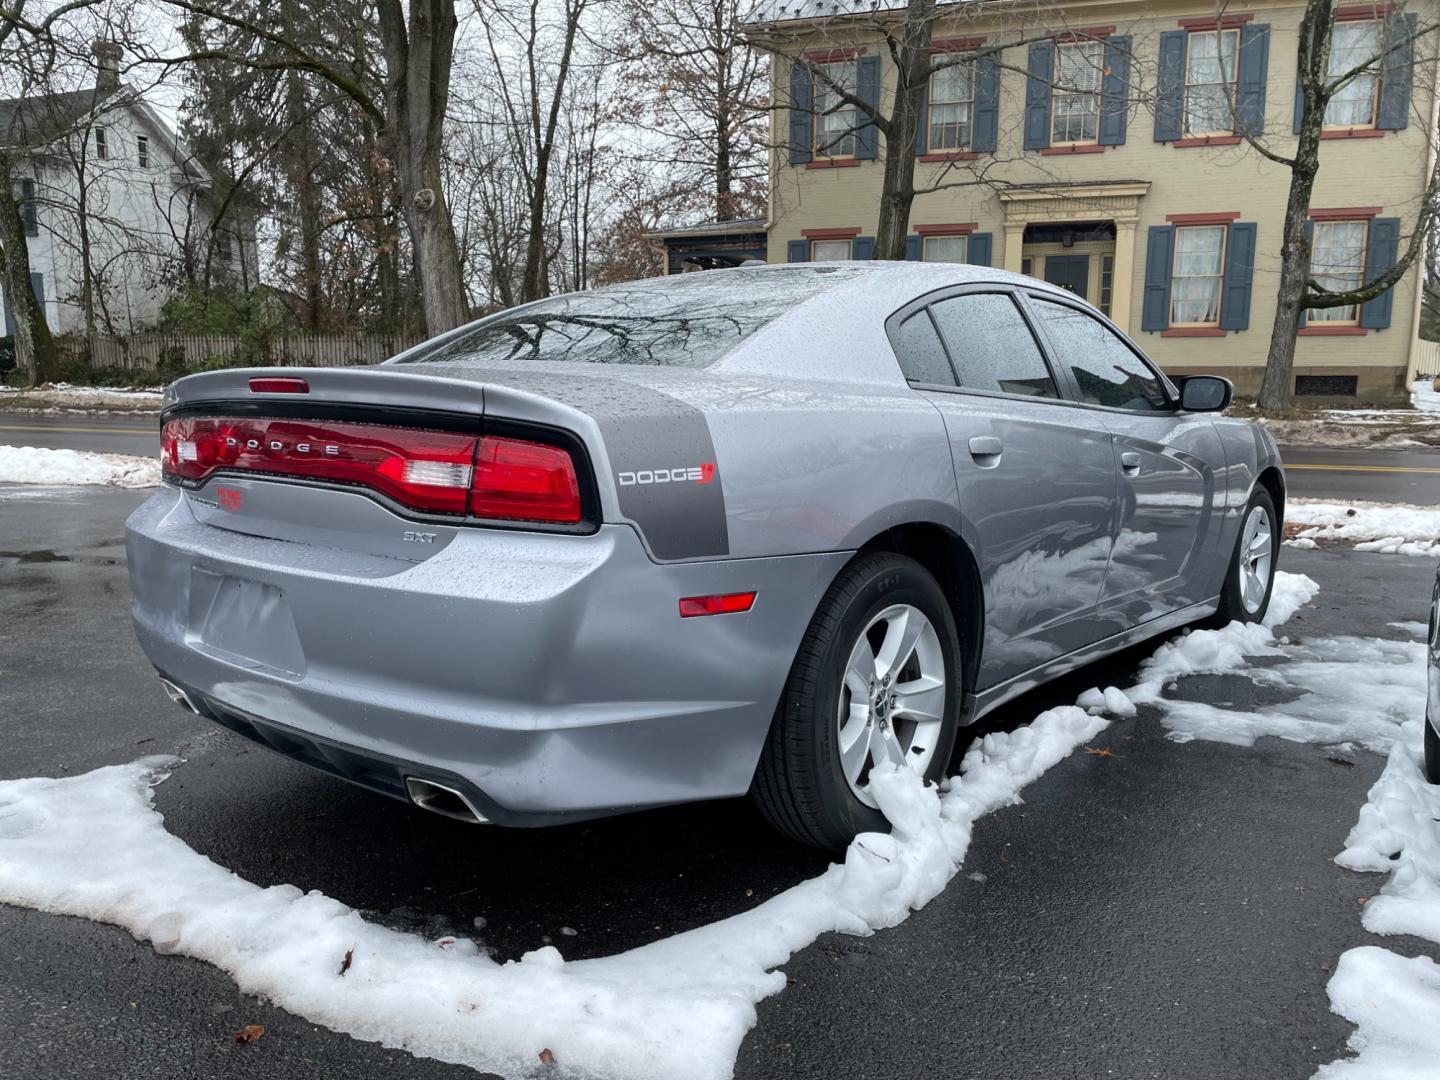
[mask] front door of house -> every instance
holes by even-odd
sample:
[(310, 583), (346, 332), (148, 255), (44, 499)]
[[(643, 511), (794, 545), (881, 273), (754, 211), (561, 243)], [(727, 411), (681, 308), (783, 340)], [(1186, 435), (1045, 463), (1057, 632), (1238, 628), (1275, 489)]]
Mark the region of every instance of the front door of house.
[(1044, 263), (1044, 280), (1069, 291), (1083, 299), (1087, 298), (1087, 291), (1090, 255), (1084, 254), (1072, 255), (1046, 255)]

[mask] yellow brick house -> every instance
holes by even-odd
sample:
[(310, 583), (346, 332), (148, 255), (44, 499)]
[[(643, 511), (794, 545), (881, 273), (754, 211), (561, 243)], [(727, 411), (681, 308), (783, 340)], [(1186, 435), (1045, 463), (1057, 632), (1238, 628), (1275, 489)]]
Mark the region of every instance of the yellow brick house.
[[(943, 8), (930, 48), (977, 57), (933, 74), (923, 100), (907, 257), (994, 265), (1044, 278), (1089, 298), (1171, 372), (1225, 374), (1244, 392), (1257, 392), (1271, 329), (1289, 170), (1264, 158), (1237, 130), (1281, 154), (1294, 150), (1297, 110), (1298, 3), (1224, 6), (1179, 0), (1074, 2), (1038, 7), (1004, 0)], [(793, 0), (752, 35), (772, 52), (773, 101), (784, 107), (775, 112), (766, 254), (771, 262), (872, 257), (883, 171), (884, 139), (806, 68), (822, 64), (829, 79), (884, 107), (896, 76), (873, 8), (815, 7), (816, 0)], [(1434, 160), (1436, 123), (1435, 46), (1424, 36), (1354, 82), (1330, 104), (1311, 212), (1312, 272), (1332, 289), (1348, 287), (1390, 266), (1412, 230)], [(1415, 371), (1421, 273), (1417, 267), (1393, 291), (1362, 307), (1311, 312), (1299, 331), (1295, 365), (1297, 397), (1400, 399)], [(1330, 70), (1338, 73), (1440, 17), (1436, 0), (1399, 9), (1387, 3), (1338, 9)]]

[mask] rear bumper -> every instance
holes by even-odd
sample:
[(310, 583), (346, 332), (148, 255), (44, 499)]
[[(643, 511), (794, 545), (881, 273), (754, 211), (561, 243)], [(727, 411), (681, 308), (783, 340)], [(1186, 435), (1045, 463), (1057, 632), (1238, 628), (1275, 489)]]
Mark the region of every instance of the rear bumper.
[[(462, 781), (497, 823), (527, 824), (743, 793), (747, 789), (788, 670), (811, 614), (847, 555), (833, 554), (659, 565), (650, 560), (629, 526), (606, 526), (588, 537), (466, 530), (421, 563), (243, 535), (197, 521), (184, 494), (167, 487), (139, 508), (126, 525), (136, 636), (153, 665), (226, 725), (306, 763), (403, 798), (404, 771)], [(751, 612), (681, 620), (677, 598), (754, 589), (759, 595)]]

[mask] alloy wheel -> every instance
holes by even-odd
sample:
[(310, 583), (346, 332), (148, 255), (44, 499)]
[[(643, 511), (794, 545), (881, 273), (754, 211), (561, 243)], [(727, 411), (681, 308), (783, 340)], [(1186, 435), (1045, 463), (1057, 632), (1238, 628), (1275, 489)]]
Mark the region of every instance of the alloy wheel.
[(926, 773), (941, 739), (947, 692), (943, 651), (938, 633), (927, 616), (911, 604), (896, 604), (876, 614), (855, 641), (845, 668), (837, 712), (838, 742), (842, 770), (853, 794), (866, 806), (877, 807), (867, 787), (871, 768), (885, 760)]
[(1237, 568), (1240, 597), (1246, 611), (1252, 615), (1260, 610), (1269, 587), (1274, 549), (1274, 543), (1269, 515), (1265, 507), (1257, 505), (1250, 510), (1242, 529), (1240, 556)]

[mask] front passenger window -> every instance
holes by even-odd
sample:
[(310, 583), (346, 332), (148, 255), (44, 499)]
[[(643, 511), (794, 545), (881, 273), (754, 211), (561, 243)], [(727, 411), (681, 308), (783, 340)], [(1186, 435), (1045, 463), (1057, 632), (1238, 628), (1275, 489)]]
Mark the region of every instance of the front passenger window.
[(1083, 402), (1136, 411), (1161, 411), (1169, 408), (1169, 401), (1160, 377), (1105, 325), (1079, 309), (1034, 297), (1034, 308), (1055, 351), (1056, 359), (1073, 373)]

